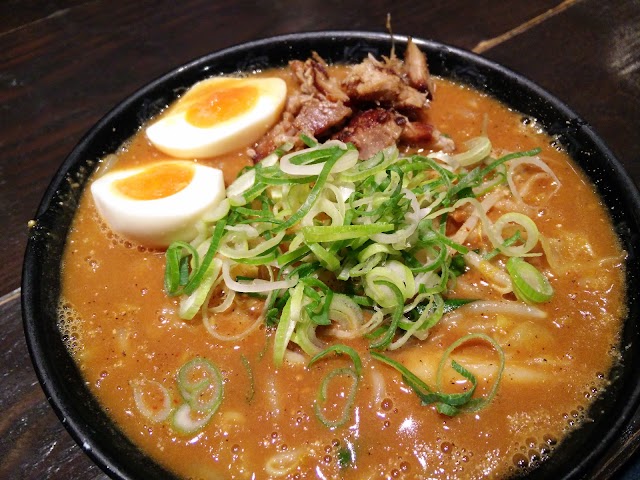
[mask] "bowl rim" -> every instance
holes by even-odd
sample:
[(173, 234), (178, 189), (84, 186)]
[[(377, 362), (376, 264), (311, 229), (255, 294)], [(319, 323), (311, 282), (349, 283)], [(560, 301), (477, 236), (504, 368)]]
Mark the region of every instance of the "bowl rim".
[[(60, 166), (45, 192), (36, 213), (37, 224), (29, 233), (23, 266), (21, 300), (24, 331), (30, 356), (39, 381), (48, 401), (67, 430), (88, 455), (109, 475), (115, 478), (135, 478), (137, 466), (122, 465), (111, 449), (105, 448), (103, 442), (96, 442), (96, 435), (101, 434), (94, 427), (78, 420), (78, 409), (69, 404), (70, 400), (57, 386), (58, 373), (47, 357), (50, 338), (44, 338), (39, 328), (41, 299), (42, 257), (47, 254), (48, 228), (38, 223), (48, 215), (55, 216), (61, 189), (78, 163), (86, 162), (82, 154), (96, 139), (98, 135), (113, 126), (116, 119), (139, 103), (148, 94), (156, 91), (162, 86), (191, 74), (204, 78), (215, 74), (210, 67), (226, 57), (278, 47), (291, 52), (296, 45), (321, 41), (340, 43), (360, 41), (364, 44), (370, 43), (391, 45), (391, 36), (385, 33), (353, 30), (330, 30), (279, 35), (255, 40), (217, 50), (172, 69), (143, 86), (117, 104), (86, 132)], [(543, 88), (515, 71), (467, 50), (435, 41), (414, 37), (413, 39), (422, 50), (427, 50), (429, 64), (432, 65), (432, 53), (456, 58), (479, 69), (495, 72), (549, 105), (553, 113), (570, 120), (567, 125), (558, 125), (558, 135), (579, 133), (586, 136), (600, 155), (605, 169), (615, 173), (615, 181), (621, 200), (635, 208), (635, 224), (640, 226), (640, 193), (629, 175), (602, 139), (575, 113), (563, 102)], [(640, 383), (632, 390), (630, 399), (596, 447), (587, 452), (583, 452), (584, 458), (565, 474), (565, 478), (577, 478), (595, 465), (629, 421), (640, 402)], [(405, 45), (410, 36), (393, 34), (396, 47)], [(638, 303), (637, 293), (628, 291), (628, 302)], [(173, 475), (161, 467), (157, 472), (169, 476)], [(603, 198), (601, 186), (596, 182), (596, 187)], [(632, 322), (635, 318), (626, 318), (625, 324)], [(149, 105), (150, 111), (159, 106)], [(637, 308), (629, 316), (637, 314)], [(488, 93), (497, 95), (489, 89)]]

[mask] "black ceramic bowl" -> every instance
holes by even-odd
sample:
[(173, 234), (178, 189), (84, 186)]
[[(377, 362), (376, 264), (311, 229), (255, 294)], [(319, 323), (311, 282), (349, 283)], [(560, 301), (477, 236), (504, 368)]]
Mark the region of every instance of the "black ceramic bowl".
[[(370, 52), (377, 56), (389, 54), (391, 43), (387, 34), (351, 32), (324, 32), (290, 35), (248, 43), (211, 54), (179, 68), (154, 81), (119, 104), (88, 132), (64, 162), (46, 192), (37, 213), (37, 224), (30, 234), (24, 264), (22, 290), (22, 303), (26, 338), (37, 374), (51, 404), (65, 426), (90, 457), (112, 477), (141, 479), (173, 476), (141, 452), (120, 432), (93, 397), (63, 343), (57, 324), (56, 312), (60, 288), (60, 264), (67, 233), (84, 186), (98, 159), (114, 151), (148, 119), (173, 100), (185, 88), (199, 80), (212, 75), (286, 65), (289, 59), (308, 57), (313, 49), (329, 62), (358, 62)], [(623, 361), (611, 373), (612, 386), (595, 402), (589, 414), (594, 422), (585, 424), (568, 438), (540, 468), (530, 474), (530, 478), (580, 478), (594, 476), (596, 471), (610, 473), (612, 468), (602, 467), (628, 454), (616, 451), (622, 433), (629, 434), (640, 393), (637, 373), (640, 369), (639, 292), (640, 196), (620, 164), (594, 132), (564, 104), (531, 82), (513, 72), (471, 53), (430, 41), (416, 40), (417, 45), (427, 54), (432, 73), (459, 81), (489, 93), (524, 114), (537, 118), (544, 128), (562, 144), (592, 180), (609, 209), (620, 240), (627, 253), (628, 316), (623, 333)], [(395, 43), (398, 54), (402, 54), (408, 38), (396, 35)]]

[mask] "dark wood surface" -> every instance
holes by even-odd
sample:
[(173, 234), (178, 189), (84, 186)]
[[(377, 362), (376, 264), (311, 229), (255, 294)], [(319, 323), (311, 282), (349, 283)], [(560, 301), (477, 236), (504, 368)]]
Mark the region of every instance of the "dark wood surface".
[[(27, 221), (34, 215), (44, 189), (67, 154), (90, 126), (123, 98), (156, 77), (196, 57), (241, 42), (286, 33), (328, 29), (384, 31), (386, 14), (390, 12), (395, 33), (432, 39), (477, 52), (528, 77), (563, 100), (597, 130), (636, 182), (640, 185), (640, 1), (571, 0), (495, 1), (433, 0), (429, 2), (402, 0), (303, 0), (291, 1), (219, 0), (143, 1), (115, 0), (5, 0), (0, 3), (0, 236), (0, 479), (35, 479), (102, 478), (106, 477), (71, 439), (47, 402), (30, 363), (22, 329), (20, 306), (21, 263), (27, 236)], [(633, 479), (633, 464), (627, 464), (618, 475)], [(619, 444), (634, 444), (633, 430), (621, 437)]]

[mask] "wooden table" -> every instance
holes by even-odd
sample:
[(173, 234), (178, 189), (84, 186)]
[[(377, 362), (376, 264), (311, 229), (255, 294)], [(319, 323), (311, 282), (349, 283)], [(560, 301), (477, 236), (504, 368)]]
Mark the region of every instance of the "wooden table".
[[(27, 236), (27, 226), (51, 177), (82, 134), (116, 103), (157, 76), (196, 57), (241, 42), (279, 34), (323, 29), (385, 31), (385, 14), (391, 13), (394, 32), (436, 40), (477, 52), (527, 76), (563, 100), (598, 131), (639, 185), (640, 179), (640, 1), (574, 0), (492, 1), (434, 0), (427, 2), (403, 0), (306, 0), (286, 1), (225, 0), (140, 1), (118, 0), (4, 0), (0, 5), (0, 218), (2, 245), (0, 255), (0, 479), (28, 478), (35, 479), (102, 478), (106, 477), (70, 438), (46, 401), (30, 363), (21, 325), (20, 290), (21, 263)], [(634, 479), (628, 465), (620, 476)]]

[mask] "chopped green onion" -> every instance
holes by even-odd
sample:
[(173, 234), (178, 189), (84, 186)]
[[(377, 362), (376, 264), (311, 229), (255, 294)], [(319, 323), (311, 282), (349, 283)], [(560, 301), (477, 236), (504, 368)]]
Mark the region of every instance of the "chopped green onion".
[(339, 468), (344, 469), (354, 464), (354, 454), (350, 448), (346, 447), (343, 447), (338, 450), (336, 454), (338, 462)]
[[(510, 256), (536, 256), (538, 255), (529, 253), (538, 242), (539, 238), (539, 231), (534, 221), (529, 217), (523, 214), (515, 212), (510, 212), (502, 215), (493, 225), (493, 229), (488, 229), (487, 234), (494, 245), (497, 248), (504, 254)], [(508, 224), (516, 225), (523, 228), (525, 232), (525, 242), (519, 246), (510, 241), (503, 240), (502, 231)]]
[[(359, 376), (352, 368), (337, 368), (325, 376), (321, 384), (316, 401), (314, 404), (314, 411), (317, 417), (324, 426), (333, 429), (343, 425), (350, 419), (359, 380)], [(340, 415), (333, 419), (327, 418), (323, 410), (322, 404), (327, 403), (328, 392), (331, 381), (340, 377), (345, 377), (351, 380), (350, 384), (346, 393), (340, 393), (337, 398), (344, 398), (344, 403), (341, 410)]]
[(429, 299), (426, 305), (419, 303), (411, 309), (410, 313), (414, 312), (418, 314), (418, 318), (413, 322), (409, 321), (405, 318), (400, 321), (399, 327), (406, 332), (389, 346), (389, 350), (395, 350), (403, 346), (408, 340), (413, 335), (422, 340), (426, 338), (430, 329), (437, 324), (444, 314), (444, 310), (445, 302), (439, 294), (423, 294), (416, 297), (419, 298), (424, 295)]
[(340, 325), (342, 330), (349, 332), (357, 331), (362, 326), (364, 318), (362, 310), (357, 301), (359, 299), (343, 294), (335, 293), (332, 298), (329, 315), (330, 319)]
[(490, 140), (486, 136), (474, 137), (464, 143), (467, 148), (467, 151), (452, 155), (449, 159), (454, 165), (463, 166), (467, 166), (472, 165), (481, 161), (488, 157), (491, 152), (492, 146)]
[(384, 170), (392, 164), (398, 157), (398, 150), (395, 145), (379, 152), (369, 159), (359, 162), (351, 169), (340, 173), (339, 180), (354, 182), (363, 180), (372, 176)]
[(389, 231), (394, 229), (394, 224), (383, 223), (382, 224), (360, 225), (324, 226), (310, 226), (302, 228), (302, 233), (306, 242), (330, 242), (342, 240), (358, 238), (375, 234)]
[(450, 266), (450, 270), (454, 275), (458, 276), (463, 274), (466, 270), (466, 266), (463, 255), (454, 255), (451, 259)]
[(308, 147), (315, 147), (318, 143), (316, 140), (309, 136), (303, 133), (300, 136), (300, 138), (304, 144)]
[(250, 168), (243, 172), (236, 179), (226, 190), (226, 194), (228, 198), (235, 198), (244, 197), (245, 193), (254, 185), (256, 177), (256, 168)]
[[(188, 268), (188, 257), (191, 256), (194, 264), (194, 272), (198, 270), (199, 266), (199, 256), (196, 249), (187, 242), (178, 241), (171, 244), (165, 254), (166, 261), (164, 283), (165, 289), (168, 295), (175, 296), (182, 293), (181, 287), (187, 284), (189, 279)], [(184, 253), (185, 249), (187, 253)]]
[(255, 380), (253, 372), (251, 365), (249, 361), (245, 355), (241, 355), (241, 361), (247, 373), (249, 380), (249, 389), (246, 396), (247, 401), (249, 404), (253, 400), (255, 393)]
[(286, 265), (290, 264), (298, 260), (299, 260), (310, 252), (310, 248), (305, 245), (292, 251), (291, 250), (284, 254), (278, 256), (277, 260), (278, 266), (282, 267)]
[(297, 323), (291, 339), (291, 341), (297, 344), (303, 352), (310, 356), (314, 355), (321, 351), (322, 345), (318, 340), (316, 334), (316, 329), (318, 325), (310, 321), (303, 314), (303, 320)]
[(184, 293), (189, 296), (199, 285), (213, 260), (224, 231), (226, 224), (225, 220), (220, 220), (216, 225), (212, 235), (210, 245), (201, 263), (195, 271), (184, 288)]
[(390, 290), (395, 298), (395, 302), (390, 325), (378, 339), (370, 344), (370, 349), (385, 349), (391, 342), (401, 320), (403, 311), (402, 307), (404, 304), (404, 298), (402, 292), (395, 283), (385, 280), (376, 280), (374, 283), (378, 285), (384, 286)]
[[(431, 388), (417, 376), (400, 363), (378, 352), (372, 351), (371, 356), (375, 359), (387, 364), (402, 374), (404, 382), (418, 395), (423, 405), (435, 404), (438, 412), (450, 416), (456, 415), (462, 411), (477, 411), (487, 406), (494, 398), (501, 380), (505, 364), (504, 353), (497, 342), (485, 334), (478, 333), (467, 335), (459, 339), (447, 348), (443, 355), (438, 367), (436, 383), (437, 391)], [(497, 352), (499, 356), (499, 364), (496, 378), (490, 391), (484, 398), (472, 398), (477, 382), (474, 375), (458, 363), (454, 361), (450, 362), (453, 369), (471, 383), (471, 387), (466, 392), (447, 394), (442, 389), (442, 377), (444, 367), (452, 352), (461, 345), (472, 340), (480, 340), (489, 343)]]
[(200, 412), (215, 412), (222, 402), (223, 392), (223, 381), (222, 376), (218, 368), (211, 362), (201, 357), (197, 357), (182, 366), (179, 371), (177, 377), (178, 388), (182, 397), (189, 405), (194, 410)]
[(208, 297), (209, 291), (220, 275), (222, 263), (219, 258), (214, 258), (206, 272), (201, 275), (200, 281), (196, 289), (190, 295), (181, 297), (179, 311), (180, 317), (187, 320), (193, 319)]
[[(309, 277), (301, 280), (301, 282), (304, 286), (304, 293), (311, 301), (305, 305), (304, 309), (309, 319), (316, 325), (330, 325), (329, 315), (331, 308), (334, 292), (321, 281), (312, 277)], [(313, 287), (318, 288), (320, 293), (316, 292)]]
[(182, 434), (192, 434), (204, 428), (208, 423), (221, 404), (223, 396), (223, 378), (218, 368), (211, 362), (201, 357), (197, 357), (182, 366), (177, 375), (178, 389), (185, 402), (177, 408), (172, 417), (171, 424), (174, 430)]
[[(423, 405), (428, 405), (438, 402), (446, 404), (451, 398), (447, 395), (441, 395), (436, 392), (418, 377), (403, 365), (396, 361), (378, 352), (370, 352), (373, 358), (389, 365), (402, 374), (403, 381), (413, 390), (420, 399)], [(461, 400), (459, 397), (455, 397), (455, 402), (459, 404)], [(467, 393), (466, 395), (470, 398), (472, 396)], [(453, 411), (457, 413), (457, 407)], [(455, 407), (453, 404), (451, 407)]]
[(501, 246), (488, 253), (483, 256), (484, 260), (490, 260), (496, 256), (501, 253), (501, 252), (505, 247), (509, 247), (513, 245), (520, 240), (522, 236), (520, 230), (517, 230), (513, 235), (506, 239)]
[(515, 152), (504, 156), (494, 161), (484, 168), (482, 169), (477, 167), (459, 179), (456, 185), (447, 191), (447, 201), (444, 203), (454, 203), (454, 199), (459, 198), (459, 193), (466, 189), (479, 186), (483, 178), (494, 170), (499, 166), (508, 161), (517, 158), (537, 155), (541, 150), (538, 148), (523, 152)]
[(132, 386), (135, 405), (144, 417), (153, 422), (161, 422), (167, 419), (171, 413), (172, 407), (171, 396), (168, 389), (158, 382), (153, 380), (141, 379), (131, 380), (130, 385)]
[[(377, 267), (373, 269), (365, 275), (364, 284), (365, 293), (377, 303), (381, 306), (386, 308), (401, 307), (407, 299), (411, 298), (416, 294), (415, 280), (412, 272), (407, 266), (396, 260), (390, 260), (382, 267)], [(394, 290), (390, 289), (389, 284), (393, 285), (399, 293), (400, 297), (397, 296)]]
[(507, 262), (506, 267), (512, 281), (514, 292), (518, 298), (528, 303), (540, 303), (549, 301), (553, 297), (554, 291), (547, 278), (532, 265), (521, 258), (517, 257), (511, 257)]
[(340, 344), (336, 344), (331, 346), (320, 352), (310, 359), (307, 365), (307, 368), (311, 367), (316, 362), (330, 353), (345, 354), (349, 356), (353, 362), (354, 366), (354, 370), (357, 376), (361, 376), (362, 364), (361, 359), (356, 351), (352, 348), (348, 346)]
[(302, 206), (284, 222), (273, 229), (273, 233), (290, 228), (301, 220), (308, 212), (316, 201), (327, 180), (329, 173), (338, 160), (340, 156), (334, 156), (326, 161), (311, 191)]
[(188, 435), (199, 431), (207, 425), (213, 416), (213, 411), (202, 412), (192, 409), (190, 405), (186, 403), (184, 403), (177, 408), (172, 417), (171, 425), (174, 431), (184, 435)]
[[(496, 377), (490, 390), (486, 396), (467, 400), (464, 404), (460, 404), (465, 411), (478, 411), (484, 408), (492, 401), (496, 394), (501, 381), (505, 365), (505, 356), (501, 347), (494, 339), (487, 335), (482, 333), (472, 333), (459, 338), (446, 349), (440, 361), (436, 375), (436, 384), (438, 389), (442, 390), (442, 377), (446, 363), (453, 351), (465, 343), (471, 342), (477, 340), (483, 341), (491, 345), (498, 355), (499, 361)], [(475, 377), (456, 362), (452, 360), (452, 366), (455, 371), (472, 383), (473, 389), (475, 389), (476, 382)], [(463, 396), (463, 394), (451, 394)]]
[(274, 355), (274, 364), (278, 367), (282, 365), (288, 344), (294, 332), (296, 325), (300, 319), (302, 308), (302, 304), (304, 292), (304, 284), (298, 283), (285, 305), (275, 334)]
[(320, 262), (324, 268), (328, 270), (333, 272), (338, 270), (340, 266), (340, 262), (339, 258), (317, 243), (308, 243), (307, 246)]

